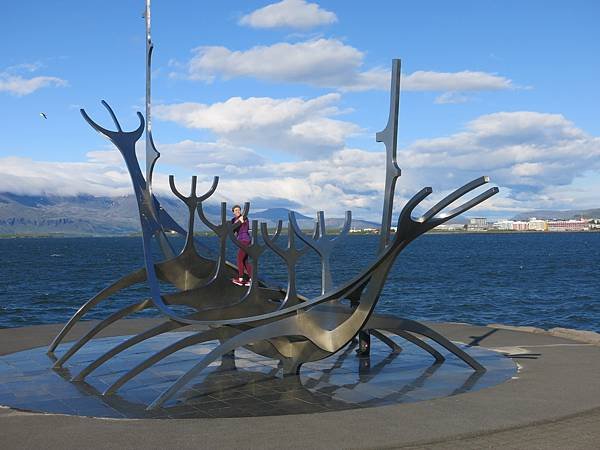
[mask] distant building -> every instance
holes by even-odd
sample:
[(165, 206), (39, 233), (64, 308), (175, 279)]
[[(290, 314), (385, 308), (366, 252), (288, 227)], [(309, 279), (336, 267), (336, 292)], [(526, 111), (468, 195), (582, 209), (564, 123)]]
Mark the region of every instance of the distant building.
[(521, 221), (512, 221), (512, 230), (517, 231), (526, 231), (530, 229), (529, 226), (529, 222)]
[(355, 234), (379, 234), (379, 229), (375, 228), (354, 228), (354, 227), (349, 230), (350, 233)]
[(484, 218), (480, 217), (478, 218), (470, 218), (469, 220), (469, 224), (470, 226), (479, 227), (487, 227), (487, 218)]
[(547, 223), (545, 220), (537, 219), (535, 217), (529, 219), (529, 230), (536, 231), (547, 231)]
[(454, 223), (452, 224), (443, 224), (439, 225), (434, 229), (437, 231), (461, 231), (465, 229), (465, 225), (461, 224)]
[(588, 223), (590, 229), (600, 229), (600, 219), (590, 219)]
[(494, 223), (493, 222), (492, 228), (499, 230), (513, 230), (512, 225), (513, 221), (509, 220), (501, 220)]
[(475, 218), (470, 218), (467, 227), (468, 230), (472, 230), (476, 231), (487, 230), (488, 226), (487, 218), (482, 217), (479, 217)]
[(587, 220), (557, 220), (553, 221), (548, 221), (547, 223), (548, 231), (584, 231), (589, 230), (589, 225)]

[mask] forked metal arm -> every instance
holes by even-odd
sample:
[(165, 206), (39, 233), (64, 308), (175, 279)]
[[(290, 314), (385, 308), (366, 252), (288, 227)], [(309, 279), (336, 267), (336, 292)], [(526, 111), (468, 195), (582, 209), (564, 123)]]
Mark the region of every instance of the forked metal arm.
[[(275, 243), (275, 239), (269, 237), (268, 233), (267, 224), (263, 222), (261, 225), (261, 232), (263, 240), (267, 246), (281, 258), (282, 258), (286, 265), (288, 280), (286, 295), (279, 308), (279, 310), (290, 304), (295, 304), (299, 302), (296, 283), (296, 266), (299, 259), (312, 248), (305, 244), (302, 249), (296, 249), (296, 233), (288, 227), (288, 241), (286, 250)], [(313, 239), (317, 239), (319, 227), (317, 221), (313, 233)]]
[(197, 182), (197, 176), (192, 176), (190, 196), (184, 196), (177, 188), (175, 184), (174, 176), (170, 174), (169, 179), (170, 187), (172, 191), (188, 208), (188, 228), (185, 245), (182, 253), (186, 251), (191, 251), (194, 247), (194, 228), (196, 212), (195, 212), (200, 204), (211, 196), (215, 191), (218, 185), (219, 177), (215, 176), (212, 185), (209, 190), (199, 197), (196, 192)]
[(289, 226), (292, 230), (304, 243), (312, 248), (319, 255), (321, 260), (322, 278), (321, 294), (324, 294), (333, 288), (333, 281), (331, 273), (331, 265), (330, 260), (332, 251), (334, 246), (340, 238), (344, 237), (349, 232), (352, 219), (351, 211), (346, 211), (345, 220), (344, 224), (340, 233), (337, 237), (328, 237), (326, 230), (324, 212), (320, 210), (317, 214), (317, 220), (319, 232), (317, 237), (311, 239), (301, 232), (294, 213), (290, 211), (289, 218)]

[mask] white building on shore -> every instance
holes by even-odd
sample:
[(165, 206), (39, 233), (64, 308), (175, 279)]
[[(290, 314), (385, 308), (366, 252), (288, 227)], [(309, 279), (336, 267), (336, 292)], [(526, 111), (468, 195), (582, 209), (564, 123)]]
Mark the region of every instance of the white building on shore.
[(492, 225), (494, 229), (500, 230), (521, 231), (548, 231), (552, 232), (565, 231), (586, 231), (590, 229), (590, 221), (584, 219), (574, 220), (552, 220), (548, 221), (535, 218), (531, 218), (527, 221), (503, 220), (496, 222)]
[(589, 224), (587, 220), (579, 219), (581, 220), (565, 220), (547, 221), (547, 231), (585, 231), (590, 229)]

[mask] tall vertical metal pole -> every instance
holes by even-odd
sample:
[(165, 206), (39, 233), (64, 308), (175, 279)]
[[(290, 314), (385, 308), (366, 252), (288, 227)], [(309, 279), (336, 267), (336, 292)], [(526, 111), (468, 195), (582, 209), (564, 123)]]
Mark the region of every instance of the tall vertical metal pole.
[[(146, 171), (146, 193), (149, 208), (157, 215), (157, 219), (160, 223), (159, 212), (155, 210), (156, 206), (152, 192), (152, 178), (154, 166), (160, 155), (155, 146), (152, 134), (151, 99), (151, 68), (153, 45), (151, 35), (151, 0), (146, 0), (145, 18), (146, 30), (146, 100), (145, 111), (146, 115), (145, 126)], [(163, 229), (156, 231), (156, 237), (164, 256), (168, 259), (174, 257), (174, 251), (165, 234)]]
[(378, 252), (381, 255), (389, 243), (390, 237), (390, 229), (392, 217), (395, 188), (397, 178), (401, 175), (401, 171), (397, 163), (397, 144), (400, 83), (401, 64), (399, 59), (394, 59), (392, 67), (391, 87), (390, 92), (390, 109), (387, 126), (384, 130), (376, 134), (376, 141), (384, 143), (386, 148), (386, 169), (385, 194)]
[(151, 100), (151, 63), (153, 48), (151, 33), (151, 0), (146, 0), (145, 20), (146, 26), (146, 107), (145, 111), (146, 115), (146, 136), (145, 140), (146, 152), (146, 179), (149, 191), (151, 191), (152, 183), (152, 174), (154, 165), (160, 154), (155, 147), (152, 136)]

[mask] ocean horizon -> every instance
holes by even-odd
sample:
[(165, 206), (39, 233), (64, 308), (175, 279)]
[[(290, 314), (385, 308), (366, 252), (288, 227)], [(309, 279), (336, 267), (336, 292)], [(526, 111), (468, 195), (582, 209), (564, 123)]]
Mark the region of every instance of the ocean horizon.
[[(600, 233), (565, 233), (489, 233), (428, 234), (413, 242), (400, 256), (392, 270), (376, 310), (418, 320), (462, 322), (481, 325), (492, 323), (545, 328), (561, 327), (600, 332), (600, 282), (595, 265), (600, 258)], [(118, 278), (142, 266), (142, 245), (139, 237), (0, 239), (0, 252), (3, 262), (0, 272), (0, 328), (66, 322), (83, 303)], [(344, 238), (336, 247), (332, 259), (334, 282), (337, 286), (355, 275), (375, 257), (378, 236), (360, 235)], [(148, 287), (143, 283), (131, 287), (93, 309), (84, 319), (100, 319), (132, 302), (148, 297)], [(317, 256), (310, 254), (301, 260), (298, 269), (298, 282), (301, 294), (315, 297), (320, 291), (320, 268)], [(286, 274), (276, 255), (267, 253), (261, 261), (261, 276), (274, 285), (286, 287)], [(208, 248), (216, 249), (216, 238), (206, 237), (197, 240)], [(159, 316), (157, 312), (148, 310), (133, 317)], [(229, 259), (234, 260), (234, 248), (229, 248)], [(175, 239), (176, 244), (181, 245), (183, 240)]]

